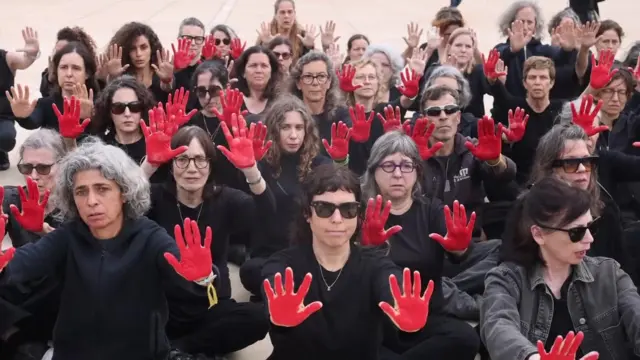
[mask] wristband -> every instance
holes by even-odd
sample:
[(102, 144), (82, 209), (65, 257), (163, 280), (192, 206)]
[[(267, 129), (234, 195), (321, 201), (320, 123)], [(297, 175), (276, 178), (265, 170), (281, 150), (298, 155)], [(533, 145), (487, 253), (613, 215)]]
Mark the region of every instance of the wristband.
[(496, 167), (496, 166), (500, 165), (500, 164), (502, 161), (502, 155), (500, 155), (497, 161), (493, 165), (491, 162), (487, 161), (484, 162), (486, 162), (488, 166), (492, 167)]
[(349, 162), (349, 155), (347, 155), (347, 156), (344, 160), (340, 161), (333, 160), (335, 161), (333, 162), (339, 165), (347, 165)]
[(262, 175), (260, 175), (257, 180), (256, 180), (252, 182), (250, 182), (247, 178), (246, 181), (249, 186), (251, 186), (256, 185), (260, 183), (262, 179)]
[(216, 276), (214, 272), (212, 271), (207, 277), (200, 280), (195, 281), (195, 283), (201, 286), (205, 287), (212, 283), (215, 280)]

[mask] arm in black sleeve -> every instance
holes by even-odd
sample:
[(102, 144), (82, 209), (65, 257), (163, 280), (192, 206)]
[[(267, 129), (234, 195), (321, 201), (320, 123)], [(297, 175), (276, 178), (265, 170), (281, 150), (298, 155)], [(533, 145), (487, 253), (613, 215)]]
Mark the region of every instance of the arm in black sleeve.
[(1, 282), (14, 284), (24, 282), (42, 277), (55, 271), (60, 263), (64, 260), (68, 249), (68, 243), (74, 235), (66, 225), (45, 235), (38, 242), (26, 244), (16, 250), (15, 255), (4, 270), (4, 275)]
[(602, 162), (607, 163), (612, 171), (612, 177), (615, 182), (635, 182), (640, 181), (640, 156), (629, 155), (618, 151), (605, 150), (601, 150), (599, 154), (599, 161)]
[[(381, 302), (386, 302), (392, 305), (394, 304), (394, 300), (392, 294), (389, 280), (391, 275), (395, 275), (401, 290), (403, 285), (403, 272), (388, 256), (378, 255), (373, 255), (378, 258), (372, 263), (376, 264), (373, 270), (374, 275), (373, 278), (373, 292), (375, 295), (374, 299), (377, 302), (373, 305), (377, 306)], [(363, 250), (366, 251), (375, 251), (379, 252), (379, 250), (373, 249)]]
[(37, 102), (36, 106), (33, 112), (26, 118), (15, 118), (18, 124), (25, 129), (30, 130), (34, 130), (45, 126), (48, 122), (47, 117), (48, 113), (46, 107), (51, 105), (50, 101), (46, 101), (47, 98), (39, 98)]
[(40, 91), (42, 97), (48, 97), (50, 94), (50, 90), (53, 85), (49, 80), (49, 69), (45, 68), (43, 71), (41, 76)]

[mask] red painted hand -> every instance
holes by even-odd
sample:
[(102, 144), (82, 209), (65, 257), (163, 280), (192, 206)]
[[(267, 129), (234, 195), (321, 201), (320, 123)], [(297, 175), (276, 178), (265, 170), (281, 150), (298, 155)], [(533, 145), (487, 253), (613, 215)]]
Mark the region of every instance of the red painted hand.
[(213, 111), (215, 115), (221, 122), (225, 122), (229, 127), (232, 126), (231, 122), (233, 114), (240, 115), (245, 115), (249, 112), (244, 110), (241, 114), (241, 110), (244, 100), (243, 94), (237, 89), (232, 89), (228, 84), (226, 91), (220, 91), (220, 99), (222, 110), (222, 114), (216, 109), (214, 107)]
[(353, 80), (355, 76), (356, 70), (355, 68), (348, 64), (345, 64), (342, 69), (342, 73), (339, 69), (336, 70), (336, 74), (339, 80), (340, 88), (344, 93), (350, 93), (362, 87), (362, 85), (353, 85)]
[(594, 97), (590, 94), (582, 97), (580, 107), (580, 112), (576, 111), (575, 103), (571, 103), (572, 117), (573, 123), (581, 127), (585, 131), (588, 136), (592, 136), (609, 129), (608, 126), (603, 125), (599, 126), (593, 126), (599, 112), (603, 105), (603, 101), (599, 100), (594, 109), (593, 107)]
[(265, 279), (263, 283), (265, 293), (267, 298), (268, 308), (270, 315), (270, 320), (274, 325), (284, 327), (294, 327), (299, 325), (314, 313), (322, 308), (322, 303), (317, 301), (305, 306), (303, 301), (309, 290), (312, 278), (310, 273), (306, 274), (296, 294), (294, 287), (293, 272), (291, 268), (286, 268), (285, 273), (285, 283), (283, 287), (282, 276), (280, 273), (275, 274), (274, 281), (274, 287), (272, 287), (268, 279)]
[(496, 67), (500, 58), (499, 52), (495, 48), (489, 52), (489, 58), (486, 60), (484, 54), (482, 54), (483, 66), (483, 70), (486, 78), (493, 81), (497, 79), (502, 76), (506, 76), (508, 74), (505, 72), (497, 72)]
[(244, 169), (253, 167), (256, 162), (256, 158), (254, 152), (253, 140), (255, 136), (255, 127), (251, 126), (248, 130), (247, 128), (245, 119), (240, 115), (232, 114), (231, 127), (232, 135), (229, 128), (225, 122), (221, 122), (221, 127), (229, 146), (229, 149), (221, 145), (216, 146), (230, 162), (239, 169)]
[(394, 113), (394, 108), (390, 105), (384, 108), (384, 116), (378, 113), (377, 116), (381, 122), (383, 126), (384, 132), (388, 132), (402, 129), (401, 119), (402, 119), (399, 105), (398, 107), (397, 105)]
[(524, 109), (517, 107), (515, 111), (509, 110), (508, 114), (509, 128), (505, 127), (502, 123), (498, 124), (499, 132), (504, 133), (508, 141), (514, 143), (522, 140), (524, 136), (529, 117), (529, 115), (525, 113)]
[(3, 270), (12, 259), (14, 257), (16, 249), (12, 247), (4, 251), (4, 252), (0, 251), (0, 272)]
[(267, 127), (261, 121), (257, 123), (251, 123), (249, 132), (251, 133), (251, 129), (255, 128), (253, 138), (253, 148), (255, 156), (256, 162), (262, 159), (268, 151), (272, 144), (272, 140), (265, 142), (267, 134)]
[(613, 77), (618, 71), (618, 68), (612, 71), (611, 68), (613, 67), (615, 59), (615, 54), (610, 50), (603, 50), (599, 55), (598, 63), (596, 63), (595, 56), (591, 53), (591, 59), (592, 67), (590, 79), (590, 87), (596, 90), (600, 89), (604, 87), (609, 83), (610, 83)]
[(346, 159), (348, 155), (349, 151), (350, 131), (347, 125), (341, 121), (337, 123), (339, 124), (333, 123), (331, 129), (331, 145), (326, 139), (322, 139), (322, 142), (327, 152), (331, 158), (335, 161), (342, 161)]
[(383, 311), (399, 329), (405, 332), (416, 332), (422, 329), (426, 324), (429, 311), (429, 302), (434, 290), (434, 282), (430, 280), (425, 291), (421, 297), (421, 277), (418, 271), (414, 272), (413, 285), (411, 281), (411, 274), (409, 269), (405, 268), (403, 272), (403, 293), (401, 293), (399, 285), (395, 275), (390, 275), (389, 282), (395, 305), (393, 307), (389, 304), (385, 302), (380, 302), (379, 306)]
[(381, 195), (377, 195), (375, 201), (372, 197), (368, 201), (365, 217), (362, 227), (362, 245), (369, 246), (378, 246), (384, 243), (395, 234), (401, 231), (402, 227), (398, 225), (392, 227), (386, 230), (384, 228), (390, 214), (391, 206), (391, 201), (387, 201), (383, 210), (382, 207), (383, 200)]
[(411, 136), (418, 148), (421, 158), (425, 161), (434, 156), (444, 145), (442, 142), (437, 142), (431, 147), (429, 147), (429, 140), (435, 129), (435, 124), (424, 117), (421, 117), (416, 120), (415, 124), (411, 130), (410, 120), (407, 120), (403, 126), (406, 133)]
[(492, 161), (500, 158), (502, 145), (501, 132), (499, 128), (496, 134), (496, 131), (493, 119), (486, 115), (481, 119), (479, 120), (477, 125), (478, 129), (478, 144), (476, 145), (469, 141), (465, 141), (465, 145), (476, 158), (483, 161)]
[(31, 177), (27, 177), (27, 182), (26, 187), (28, 192), (28, 196), (22, 187), (18, 187), (18, 190), (21, 201), (21, 206), (22, 212), (13, 204), (10, 205), (10, 209), (14, 217), (23, 229), (37, 233), (42, 232), (44, 223), (45, 211), (48, 201), (50, 193), (49, 189), (45, 191), (40, 202), (40, 194), (37, 183)]
[(187, 39), (178, 39), (178, 51), (172, 43), (172, 48), (174, 56), (174, 70), (181, 70), (187, 68), (195, 58), (197, 54), (190, 52), (191, 40)]
[(416, 73), (416, 71), (411, 69), (407, 67), (401, 73), (401, 79), (402, 85), (397, 87), (401, 94), (408, 98), (413, 99), (418, 95), (419, 91), (419, 85), (421, 76)]
[(174, 230), (174, 235), (180, 254), (180, 261), (177, 260), (173, 254), (167, 252), (163, 254), (167, 261), (175, 270), (180, 275), (188, 281), (197, 281), (207, 278), (213, 270), (212, 263), (211, 247), (212, 239), (212, 232), (210, 227), (206, 227), (204, 246), (202, 245), (200, 232), (197, 222), (186, 218), (184, 221), (184, 235), (180, 225), (175, 225)]
[(186, 108), (188, 104), (190, 92), (182, 87), (180, 89), (176, 89), (174, 93), (172, 99), (172, 94), (168, 94), (168, 99), (165, 105), (166, 117), (168, 119), (175, 119), (176, 124), (178, 128), (184, 125), (198, 112), (195, 108), (188, 113), (186, 113)]
[(229, 53), (231, 57), (235, 60), (239, 58), (241, 56), (245, 49), (246, 45), (246, 41), (242, 44), (240, 39), (239, 38), (235, 38), (231, 40)]
[(472, 212), (471, 217), (468, 223), (464, 205), (462, 205), (456, 200), (453, 205), (453, 216), (448, 206), (444, 207), (445, 222), (447, 230), (447, 234), (444, 238), (440, 234), (434, 233), (429, 235), (430, 238), (440, 243), (446, 251), (452, 252), (463, 251), (467, 249), (471, 241), (476, 218), (475, 212)]
[(60, 134), (65, 138), (74, 139), (81, 135), (92, 120), (86, 119), (80, 123), (81, 101), (72, 96), (71, 99), (65, 98), (63, 104), (63, 113), (60, 112), (56, 104), (51, 105), (58, 120)]
[(373, 110), (367, 119), (365, 110), (363, 105), (359, 104), (356, 104), (355, 107), (350, 107), (349, 110), (352, 123), (351, 132), (350, 130), (352, 140), (359, 143), (365, 143), (369, 139), (370, 135), (371, 126), (374, 114)]
[[(539, 340), (537, 343), (538, 352), (541, 360), (574, 360), (581, 344), (584, 338), (584, 333), (578, 332), (576, 336), (573, 331), (570, 331), (564, 340), (561, 335), (557, 337), (548, 353), (545, 351), (543, 342)], [(580, 358), (583, 360), (597, 360), (599, 356), (597, 352), (592, 352)]]
[(207, 60), (211, 60), (215, 58), (219, 55), (218, 50), (215, 45), (215, 39), (213, 35), (208, 35), (206, 38), (201, 52), (203, 57)]
[(145, 138), (146, 148), (147, 162), (154, 166), (159, 166), (171, 160), (177, 156), (185, 152), (188, 148), (187, 146), (182, 146), (176, 149), (171, 150), (171, 136), (177, 131), (173, 121), (166, 119), (166, 115), (161, 105), (149, 111), (149, 127), (141, 118), (140, 125)]

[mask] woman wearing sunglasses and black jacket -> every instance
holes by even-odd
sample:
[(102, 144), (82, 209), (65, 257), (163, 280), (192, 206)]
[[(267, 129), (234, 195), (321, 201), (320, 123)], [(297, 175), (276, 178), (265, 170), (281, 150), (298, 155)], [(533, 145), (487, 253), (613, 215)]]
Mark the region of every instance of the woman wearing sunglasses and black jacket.
[[(567, 178), (546, 177), (533, 185), (530, 190), (519, 198), (511, 212), (503, 242), (502, 264), (488, 272), (486, 277), (484, 299), (481, 305), (481, 336), (492, 360), (526, 359), (531, 360), (559, 358), (542, 354), (545, 349), (549, 350), (559, 336), (565, 337), (570, 332), (583, 332), (584, 342), (571, 345), (567, 358), (584, 360), (597, 359), (598, 352), (601, 359), (634, 359), (627, 351), (632, 349), (636, 356), (640, 353), (640, 299), (632, 280), (614, 259), (586, 256), (600, 240), (594, 239), (593, 234), (599, 220), (592, 213), (592, 197), (589, 191), (567, 183)], [(580, 169), (587, 168), (581, 163)]]
[(591, 139), (582, 127), (571, 124), (561, 124), (553, 127), (546, 135), (541, 138), (536, 151), (530, 183), (534, 185), (549, 176), (557, 177), (573, 185), (589, 192), (592, 200), (591, 213), (594, 218), (598, 217), (598, 232), (592, 234), (595, 240), (588, 250), (588, 256), (602, 256), (612, 258), (619, 262), (623, 270), (637, 281), (635, 266), (626, 247), (623, 242), (623, 231), (620, 215), (620, 211), (611, 194), (612, 188), (616, 183), (640, 180), (640, 158), (606, 150), (593, 154), (593, 146), (596, 142), (592, 135)]

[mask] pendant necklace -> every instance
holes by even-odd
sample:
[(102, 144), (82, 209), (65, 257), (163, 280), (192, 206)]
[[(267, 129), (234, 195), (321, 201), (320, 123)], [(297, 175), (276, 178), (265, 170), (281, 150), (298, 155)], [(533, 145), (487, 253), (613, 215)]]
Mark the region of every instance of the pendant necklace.
[[(184, 225), (184, 219), (181, 210), (181, 205), (179, 201), (177, 201), (177, 207), (181, 220), (181, 227), (183, 223)], [(199, 209), (196, 221), (196, 223), (199, 223), (199, 221), (202, 210), (204, 203), (204, 199), (200, 205), (200, 209)]]
[(327, 288), (327, 291), (331, 291), (332, 287), (335, 285), (339, 278), (344, 268), (344, 266), (341, 268), (335, 280), (329, 285), (326, 280), (323, 273), (323, 269), (319, 262), (318, 263), (321, 275), (321, 277), (324, 283)]

